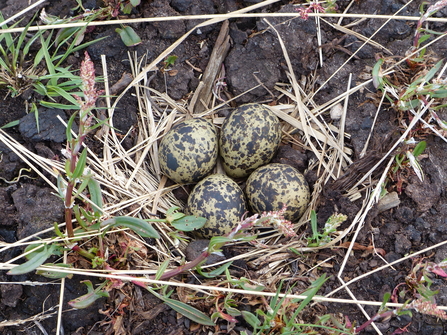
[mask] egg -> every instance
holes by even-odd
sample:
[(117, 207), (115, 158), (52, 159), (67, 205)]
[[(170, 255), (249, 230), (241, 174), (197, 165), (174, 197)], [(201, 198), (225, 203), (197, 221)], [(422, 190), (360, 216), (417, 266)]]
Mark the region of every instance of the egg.
[(189, 196), (187, 204), (187, 212), (191, 215), (201, 216), (208, 220), (201, 229), (196, 233), (203, 238), (210, 238), (214, 236), (222, 236), (231, 232), (237, 225), (247, 210), (243, 192), (236, 182), (227, 176), (222, 174), (213, 174), (200, 181), (194, 188)]
[(260, 213), (267, 211), (278, 211), (286, 204), (287, 210), (284, 215), (285, 219), (293, 222), (298, 220), (304, 213), (309, 202), (310, 196), (309, 187), (303, 175), (296, 169), (286, 164), (273, 163), (259, 168), (252, 173), (247, 181), (245, 191), (248, 202), (253, 212)]
[(276, 115), (267, 108), (259, 104), (244, 104), (234, 110), (225, 120), (222, 126), (219, 141), (219, 146), (220, 154), (223, 160), (223, 167), (227, 175), (233, 178), (239, 178), (246, 177), (257, 168), (270, 162), (279, 146), (281, 141), (281, 135), (280, 122)]
[(177, 183), (186, 183), (197, 182), (209, 174), (215, 165), (218, 157), (218, 142), (217, 131), (214, 125), (209, 120), (196, 118), (179, 123), (166, 133), (160, 144), (158, 157), (160, 166), (162, 173)]

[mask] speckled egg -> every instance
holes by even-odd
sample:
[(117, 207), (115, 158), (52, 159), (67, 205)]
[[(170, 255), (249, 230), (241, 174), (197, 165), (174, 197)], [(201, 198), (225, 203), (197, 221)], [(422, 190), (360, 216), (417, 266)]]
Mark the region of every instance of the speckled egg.
[(219, 142), (220, 155), (223, 157), (223, 166), (225, 171), (230, 177), (237, 178), (246, 177), (257, 168), (270, 162), (279, 146), (281, 139), (281, 135), (280, 122), (276, 115), (267, 108), (259, 104), (245, 104), (234, 110), (225, 120), (222, 126)]
[(161, 142), (159, 148), (159, 160), (161, 171), (172, 180), (177, 183), (182, 183), (197, 182), (210, 173), (216, 163), (218, 154), (218, 141), (216, 128), (211, 122), (205, 119), (192, 119), (179, 123), (166, 133)]
[(221, 174), (213, 174), (200, 181), (193, 189), (188, 199), (187, 208), (190, 215), (193, 215), (205, 217), (207, 220), (206, 224), (196, 233), (204, 238), (210, 238), (214, 236), (221, 236), (229, 233), (235, 228), (243, 215), (246, 211), (246, 207), (245, 198), (243, 192), (240, 188), (237, 183), (225, 175)]
[(303, 175), (296, 169), (286, 164), (273, 163), (259, 168), (251, 174), (247, 181), (245, 191), (248, 202), (254, 212), (259, 213), (266, 211), (276, 211), (282, 209), (284, 205), (287, 205), (287, 210), (284, 216), (287, 220), (296, 221), (302, 216), (309, 202), (310, 194), (309, 187)]

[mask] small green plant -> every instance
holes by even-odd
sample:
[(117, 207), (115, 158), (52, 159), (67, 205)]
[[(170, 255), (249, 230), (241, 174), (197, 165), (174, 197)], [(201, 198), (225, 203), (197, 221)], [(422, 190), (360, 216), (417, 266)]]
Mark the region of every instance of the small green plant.
[[(102, 20), (119, 17), (120, 11), (124, 14), (130, 14), (133, 8), (137, 7), (140, 4), (141, 0), (103, 0), (104, 7), (92, 10), (86, 9), (83, 5), (82, 0), (76, 0), (78, 6), (72, 10), (82, 12), (76, 16), (62, 19), (56, 16), (45, 15), (41, 17), (44, 23), (49, 24), (55, 24), (79, 22), (85, 22), (87, 23), (94, 20)], [(134, 46), (140, 44), (141, 40), (132, 27), (121, 25), (121, 28), (117, 28), (116, 31), (120, 36), (123, 42), (127, 46)], [(65, 31), (69, 31), (73, 28), (66, 28), (61, 30), (63, 35)]]
[[(58, 35), (54, 40), (52, 31), (44, 36), (45, 30), (38, 30), (29, 40), (26, 36), (33, 21), (30, 21), (20, 34), (0, 33), (0, 87), (6, 87), (11, 97), (16, 97), (30, 90), (35, 92), (34, 100), (30, 102), (30, 110), (35, 114), (37, 127), (39, 127), (38, 118), (38, 104), (49, 108), (70, 109), (78, 109), (74, 94), (83, 95), (80, 90), (81, 78), (68, 67), (60, 66), (69, 55), (82, 49), (96, 42), (97, 40), (77, 45), (77, 41), (85, 28), (72, 29), (65, 36)], [(32, 59), (28, 58), (32, 46), (37, 44), (41, 46)], [(5, 128), (18, 125), (18, 119), (1, 127)], [(58, 102), (56, 98), (62, 98), (68, 103)], [(0, 12), (0, 23), (5, 20)], [(7, 25), (1, 25), (1, 29), (7, 29)]]
[(162, 222), (166, 223), (176, 229), (168, 234), (176, 240), (182, 241), (186, 241), (186, 236), (182, 233), (186, 232), (190, 232), (200, 228), (204, 226), (206, 222), (206, 219), (202, 217), (188, 216), (178, 211), (181, 208), (174, 206), (167, 210), (165, 217), (165, 219), (148, 219), (145, 221), (152, 222)]
[(141, 44), (142, 42), (140, 38), (133, 29), (132, 27), (128, 26), (121, 25), (121, 28), (117, 28), (115, 31), (119, 34), (124, 44), (129, 47), (130, 46), (135, 46)]
[(164, 62), (165, 66), (165, 69), (167, 69), (175, 64), (176, 61), (178, 57), (179, 56), (171, 55), (167, 57)]
[(316, 212), (312, 210), (311, 213), (311, 222), (312, 236), (307, 238), (309, 247), (318, 247), (323, 246), (328, 243), (333, 239), (332, 235), (337, 232), (337, 228), (341, 225), (340, 224), (347, 220), (347, 216), (342, 214), (334, 214), (329, 217), (321, 233), (318, 231), (317, 218)]
[(309, 13), (330, 13), (335, 12), (336, 8), (337, 10), (336, 0), (332, 0), (326, 1), (320, 3), (311, 1), (310, 0), (306, 0), (307, 4), (305, 4), (295, 10), (299, 12), (302, 19), (307, 20), (309, 16)]
[[(397, 154), (395, 157), (395, 164), (393, 168), (392, 166), (392, 171), (393, 175), (397, 174), (399, 170), (402, 170), (408, 167), (411, 167), (420, 180), (423, 181), (424, 177), (423, 171), (417, 159), (424, 151), (426, 147), (426, 141), (422, 141), (417, 143), (413, 150), (408, 149), (405, 153)], [(414, 140), (410, 140), (412, 141), (407, 141), (406, 145), (414, 144)]]
[[(408, 79), (395, 76), (393, 82), (387, 77), (383, 75), (381, 67), (386, 62), (395, 62), (391, 59), (379, 58), (372, 70), (373, 83), (376, 88), (382, 91), (393, 106), (402, 111), (414, 109), (420, 106), (430, 106), (430, 112), (447, 106), (443, 103), (443, 99), (447, 97), (447, 82), (443, 79), (434, 76), (440, 70), (443, 64), (443, 60), (436, 60), (426, 54), (426, 48), (421, 45), (434, 35), (444, 35), (445, 32), (440, 33), (424, 27), (424, 24), (429, 17), (447, 5), (447, 0), (442, 0), (429, 7), (419, 20), (415, 32), (413, 43), (408, 52), (407, 64), (408, 68), (403, 70), (402, 73), (412, 73), (411, 81), (406, 82)], [(421, 4), (421, 14), (426, 3)], [(429, 98), (431, 101), (429, 105)]]
[[(17, 37), (12, 33), (4, 33), (0, 34), (0, 86), (6, 86), (9, 90), (10, 94), (15, 97), (30, 89), (34, 89), (39, 94), (51, 100), (60, 96), (71, 102), (71, 105), (65, 105), (50, 103), (51, 107), (62, 108), (69, 108), (73, 109), (77, 108), (72, 93), (74, 92), (78, 93), (81, 82), (80, 78), (67, 68), (61, 67), (62, 62), (71, 54), (80, 50), (97, 41), (93, 41), (78, 45), (74, 43), (78, 35), (82, 33), (82, 29), (77, 29), (73, 31), (68, 35), (58, 44), (52, 40), (52, 31), (48, 36), (44, 37), (44, 30), (38, 30), (29, 40), (25, 39), (32, 20)], [(32, 45), (40, 43), (39, 52), (35, 54), (34, 59), (27, 59)], [(67, 48), (62, 50), (61, 45), (69, 44)], [(4, 21), (3, 17), (0, 12), (0, 23)], [(1, 25), (2, 29), (7, 29), (7, 25)], [(40, 104), (45, 104), (43, 99)]]
[[(416, 51), (421, 48), (422, 44), (432, 37), (432, 35), (441, 35), (445, 33), (440, 33), (424, 27), (424, 23), (428, 20), (427, 19), (433, 15), (439, 10), (446, 6), (447, 6), (447, 0), (441, 0), (430, 6), (427, 9), (424, 14), (424, 7), (429, 3), (425, 2), (421, 2), (420, 9), (421, 17), (418, 21), (413, 40), (413, 45), (409, 52), (412, 53)], [(411, 68), (424, 62), (424, 56), (426, 52), (426, 48), (422, 48), (415, 56), (410, 58), (407, 62)]]
[[(281, 298), (279, 297), (283, 283), (280, 284), (275, 296), (271, 298), (269, 304), (264, 298), (264, 309), (258, 308), (254, 314), (243, 310), (242, 315), (245, 321), (253, 327), (253, 334), (258, 335), (267, 334), (300, 334), (304, 332), (309, 328), (319, 328), (337, 331), (337, 329), (322, 325), (310, 324), (304, 324), (297, 321), (299, 315), (309, 304), (318, 291), (327, 280), (324, 274), (312, 283), (306, 291), (300, 294), (307, 297), (303, 300), (287, 298), (287, 293)], [(245, 331), (241, 334), (247, 334)]]

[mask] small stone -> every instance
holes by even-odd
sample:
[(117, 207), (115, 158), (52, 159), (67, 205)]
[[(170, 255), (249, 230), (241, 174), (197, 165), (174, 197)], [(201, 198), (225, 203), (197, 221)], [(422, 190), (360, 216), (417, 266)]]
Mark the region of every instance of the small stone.
[[(208, 247), (210, 241), (205, 239), (198, 239), (200, 240), (191, 241), (193, 242), (189, 243), (185, 251), (186, 259), (187, 261), (191, 261), (195, 259), (201, 255)], [(217, 254), (218, 253), (212, 253), (207, 259), (205, 263), (207, 265), (213, 264), (222, 261), (226, 259), (225, 256)]]
[(2, 284), (0, 288), (1, 290), (1, 303), (7, 306), (12, 307), (16, 307), (23, 292), (23, 289), (21, 285), (7, 284)]
[(399, 205), (400, 204), (400, 200), (398, 195), (397, 192), (393, 192), (386, 194), (378, 203), (378, 209), (379, 213), (380, 213), (395, 207)]
[(339, 120), (343, 114), (343, 106), (339, 103), (338, 103), (331, 108), (330, 112), (330, 116), (332, 120)]
[(20, 121), (19, 126), (19, 130), (21, 134), (26, 140), (34, 142), (47, 141), (52, 141), (60, 144), (66, 140), (66, 129), (62, 122), (57, 118), (60, 117), (63, 121), (67, 121), (67, 117), (63, 111), (58, 109), (46, 109), (39, 112), (38, 116), (39, 128), (38, 129), (34, 113), (30, 113), (24, 116)]
[(402, 207), (397, 208), (394, 214), (394, 218), (403, 223), (408, 224), (413, 221), (413, 211), (411, 208), (404, 206)]
[(306, 155), (288, 145), (280, 146), (275, 156), (272, 160), (272, 163), (280, 163), (289, 165), (295, 168), (299, 171), (303, 173), (307, 169), (308, 163), (308, 159)]
[(64, 205), (62, 200), (53, 194), (53, 190), (49, 188), (39, 188), (34, 185), (26, 184), (11, 195), (18, 212), (19, 224), (17, 231), (18, 240), (24, 238), (52, 227), (54, 222), (62, 222), (64, 215)]
[(364, 118), (361, 125), (361, 129), (363, 130), (367, 130), (371, 129), (373, 123), (373, 119), (371, 117), (368, 117)]
[(404, 255), (404, 254), (408, 253), (412, 245), (410, 241), (406, 237), (402, 235), (398, 235), (397, 237), (396, 235), (395, 246), (395, 251), (396, 253)]

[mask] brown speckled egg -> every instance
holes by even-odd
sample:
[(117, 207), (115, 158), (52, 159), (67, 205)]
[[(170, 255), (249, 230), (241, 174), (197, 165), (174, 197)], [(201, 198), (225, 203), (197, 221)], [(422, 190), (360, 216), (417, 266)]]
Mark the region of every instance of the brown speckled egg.
[(225, 175), (221, 174), (213, 174), (200, 181), (193, 189), (188, 199), (187, 210), (189, 214), (207, 218), (206, 224), (196, 233), (204, 238), (210, 238), (214, 236), (221, 236), (229, 233), (237, 226), (246, 210), (245, 198), (243, 192), (240, 188), (237, 183)]
[(287, 220), (296, 221), (302, 216), (309, 202), (310, 194), (309, 187), (303, 175), (297, 169), (285, 164), (273, 163), (259, 168), (251, 174), (247, 181), (245, 191), (248, 202), (254, 212), (259, 213), (266, 211), (276, 211), (282, 209), (284, 205), (287, 205), (287, 210), (284, 216)]
[(176, 183), (182, 183), (197, 182), (210, 173), (216, 163), (218, 154), (217, 133), (215, 126), (209, 121), (205, 119), (192, 119), (179, 123), (167, 132), (160, 143), (158, 156), (161, 170), (164, 174)]
[(219, 142), (220, 155), (223, 157), (223, 166), (225, 171), (230, 177), (237, 178), (246, 177), (257, 168), (270, 162), (279, 146), (281, 139), (281, 135), (280, 122), (276, 115), (267, 108), (259, 104), (245, 104), (234, 110), (225, 120), (222, 126)]

